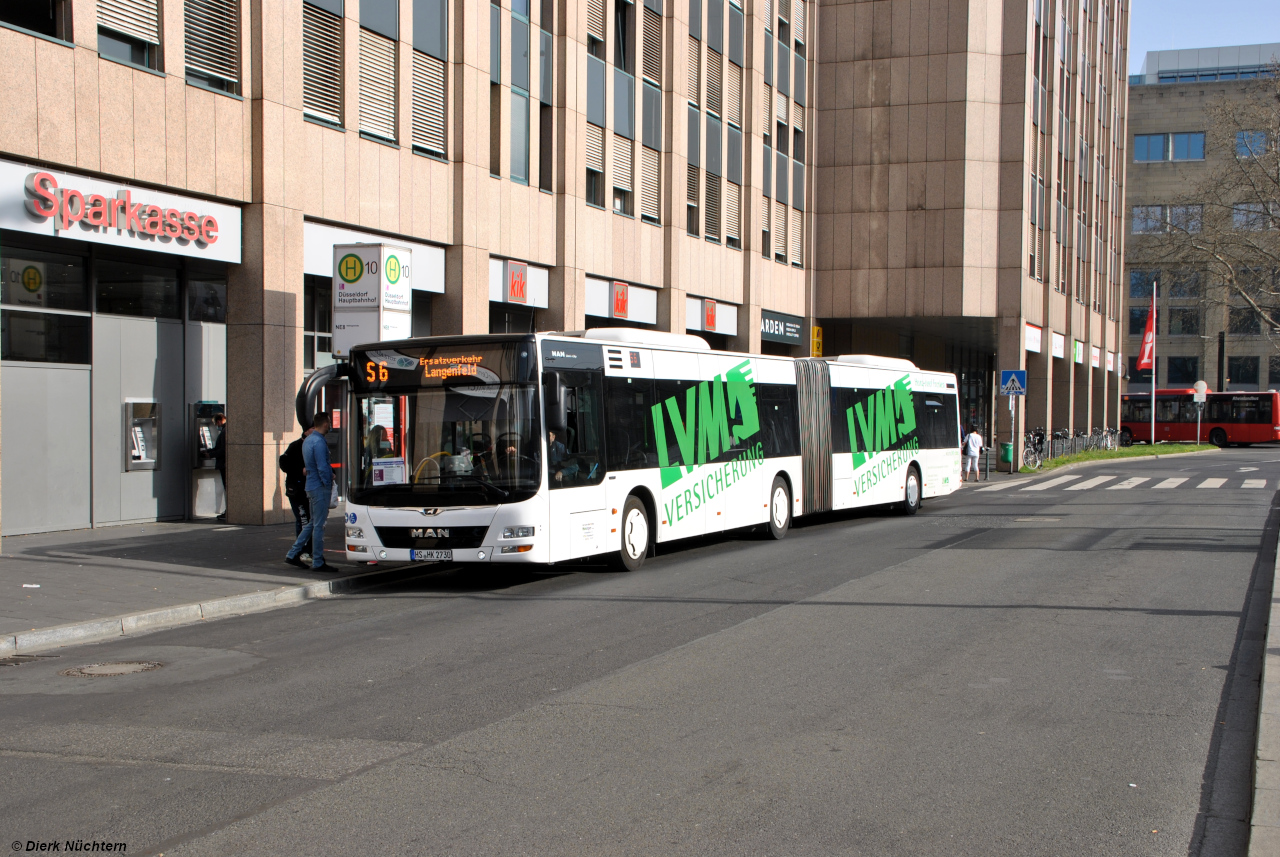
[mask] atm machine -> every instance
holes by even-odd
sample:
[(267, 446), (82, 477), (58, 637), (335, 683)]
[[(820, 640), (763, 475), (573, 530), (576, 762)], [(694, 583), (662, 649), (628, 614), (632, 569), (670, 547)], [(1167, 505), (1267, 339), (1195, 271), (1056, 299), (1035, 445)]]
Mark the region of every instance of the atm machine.
[(223, 429), (216, 424), (215, 417), (226, 412), (226, 404), (217, 402), (198, 402), (190, 405), (191, 411), (189, 425), (192, 432), (192, 469), (190, 519), (214, 518), (225, 512), (226, 506), (225, 490), (213, 456), (213, 449)]

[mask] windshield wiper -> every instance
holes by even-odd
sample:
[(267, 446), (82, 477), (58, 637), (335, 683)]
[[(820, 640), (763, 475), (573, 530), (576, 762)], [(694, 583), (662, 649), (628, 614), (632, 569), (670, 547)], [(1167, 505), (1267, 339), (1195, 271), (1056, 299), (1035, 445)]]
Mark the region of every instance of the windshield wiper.
[(477, 476), (473, 474), (455, 474), (454, 478), (468, 479), (473, 481), (498, 494), (502, 500), (510, 496), (510, 492), (482, 477)]

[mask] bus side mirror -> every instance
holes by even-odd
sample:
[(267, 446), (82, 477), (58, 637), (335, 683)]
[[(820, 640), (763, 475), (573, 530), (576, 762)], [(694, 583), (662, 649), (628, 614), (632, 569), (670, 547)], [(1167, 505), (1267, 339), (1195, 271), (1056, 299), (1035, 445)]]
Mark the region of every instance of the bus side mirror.
[(546, 429), (550, 431), (555, 431), (563, 434), (567, 428), (567, 389), (559, 372), (553, 371), (545, 371), (543, 377), (543, 387), (545, 403)]

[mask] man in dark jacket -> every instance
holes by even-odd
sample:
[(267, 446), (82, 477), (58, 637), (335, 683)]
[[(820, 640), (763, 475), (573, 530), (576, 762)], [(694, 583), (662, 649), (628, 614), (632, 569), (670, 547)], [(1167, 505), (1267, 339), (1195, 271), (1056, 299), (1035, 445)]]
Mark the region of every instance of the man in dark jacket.
[(302, 529), (309, 520), (309, 503), (306, 492), (306, 471), (302, 451), (303, 442), (313, 429), (308, 428), (302, 436), (290, 444), (279, 458), (279, 465), (285, 476), (285, 495), (290, 503), (295, 519), (295, 537), (301, 533)]

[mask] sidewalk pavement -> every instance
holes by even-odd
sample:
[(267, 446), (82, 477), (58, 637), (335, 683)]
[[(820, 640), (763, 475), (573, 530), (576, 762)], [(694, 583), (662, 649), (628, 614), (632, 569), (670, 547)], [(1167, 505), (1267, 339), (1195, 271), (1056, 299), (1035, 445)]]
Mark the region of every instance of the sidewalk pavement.
[[(293, 524), (249, 528), (207, 523), (153, 523), (3, 538), (0, 566), (0, 657), (45, 648), (65, 642), (104, 639), (103, 627), (116, 628), (113, 637), (128, 632), (129, 623), (121, 624), (121, 618), (147, 614), (146, 621), (132, 623), (135, 631), (156, 629), (210, 617), (267, 608), (256, 603), (273, 600), (280, 606), (330, 594), (331, 582), (386, 568), (346, 562), (343, 548), (344, 518), (334, 514), (326, 526), (326, 555), (335, 572), (320, 574), (286, 564), (283, 559), (294, 538)], [(61, 628), (62, 635), (43, 632)]]

